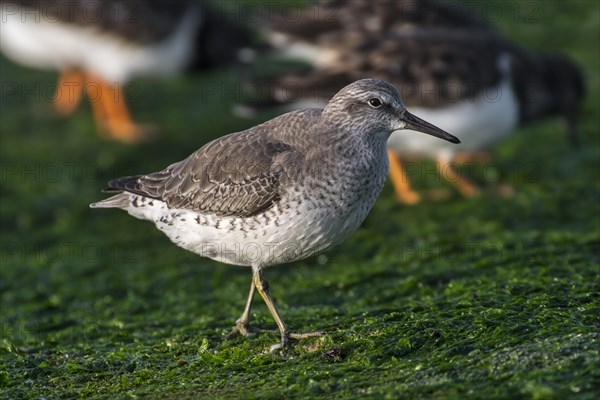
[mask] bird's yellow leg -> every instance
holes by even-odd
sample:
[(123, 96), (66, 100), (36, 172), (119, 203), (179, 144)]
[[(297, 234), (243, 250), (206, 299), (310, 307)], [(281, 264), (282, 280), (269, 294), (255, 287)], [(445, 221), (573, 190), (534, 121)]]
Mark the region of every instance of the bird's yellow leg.
[[(107, 134), (111, 138), (126, 143), (135, 143), (148, 140), (154, 137), (152, 130), (150, 127), (140, 125), (132, 121), (125, 99), (121, 84), (117, 83), (109, 83), (99, 77), (89, 74), (87, 82), (88, 94), (89, 95), (97, 125), (99, 130)], [(95, 93), (93, 98), (91, 93), (92, 89)]]
[(312, 332), (299, 334), (290, 332), (281, 317), (274, 303), (269, 291), (268, 283), (264, 278), (262, 271), (253, 269), (253, 281), (254, 285), (266, 304), (277, 325), (281, 335), (281, 343), (271, 346), (270, 352), (274, 352), (278, 350), (284, 350), (288, 348), (289, 344), (289, 339), (303, 339), (305, 338), (322, 336), (324, 332)]
[(248, 331), (251, 306), (255, 291), (255, 287), (253, 282), (251, 282), (250, 289), (246, 305), (242, 314), (240, 318), (236, 322), (236, 326), (238, 330), (242, 335), (246, 336), (250, 333)]
[[(239, 333), (240, 335), (244, 336), (248, 336), (264, 331), (249, 326), (249, 322), (250, 318), (251, 307), (255, 292), (254, 282), (252, 280), (250, 287), (250, 289), (246, 304), (243, 312), (239, 319), (237, 320), (232, 332), (226, 338), (231, 338)], [(274, 332), (273, 330), (268, 332)]]
[(404, 168), (398, 157), (392, 150), (388, 149), (389, 167), (389, 173), (395, 192), (397, 200), (404, 204), (415, 204), (420, 200), (420, 196), (412, 189)]
[(472, 197), (480, 193), (480, 189), (474, 184), (464, 177), (458, 172), (453, 168), (452, 164), (442, 157), (437, 158), (436, 166), (441, 176), (455, 185), (461, 194), (466, 197)]
[(68, 70), (66, 71), (62, 71), (59, 77), (55, 94), (53, 101), (56, 112), (62, 116), (67, 116), (73, 113), (78, 106), (81, 100), (84, 83), (84, 76), (83, 72), (76, 70)]

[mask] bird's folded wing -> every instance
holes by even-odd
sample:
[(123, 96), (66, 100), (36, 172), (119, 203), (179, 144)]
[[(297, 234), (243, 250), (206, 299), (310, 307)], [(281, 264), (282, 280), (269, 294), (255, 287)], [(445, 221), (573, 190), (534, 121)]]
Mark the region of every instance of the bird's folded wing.
[(143, 176), (119, 178), (109, 183), (109, 190), (121, 190), (164, 201), (171, 208), (182, 208), (224, 216), (252, 216), (271, 207), (281, 197), (280, 185), (290, 171), (287, 160), (294, 158), (293, 166), (300, 168), (303, 157), (287, 144), (252, 132), (244, 132), (223, 137), (206, 145), (181, 162), (173, 164), (162, 171)]

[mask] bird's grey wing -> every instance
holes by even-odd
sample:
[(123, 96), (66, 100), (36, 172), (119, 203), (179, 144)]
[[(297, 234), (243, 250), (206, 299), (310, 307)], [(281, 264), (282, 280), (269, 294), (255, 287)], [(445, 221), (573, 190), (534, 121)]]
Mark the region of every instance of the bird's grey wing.
[(300, 169), (304, 158), (290, 146), (282, 142), (257, 133), (253, 130), (229, 135), (218, 139), (206, 145), (181, 162), (173, 164), (162, 171), (142, 176), (119, 178), (109, 183), (109, 190), (121, 190), (164, 201), (171, 208), (182, 208), (211, 213), (221, 216), (252, 216), (271, 207), (281, 196), (281, 185), (295, 169)]

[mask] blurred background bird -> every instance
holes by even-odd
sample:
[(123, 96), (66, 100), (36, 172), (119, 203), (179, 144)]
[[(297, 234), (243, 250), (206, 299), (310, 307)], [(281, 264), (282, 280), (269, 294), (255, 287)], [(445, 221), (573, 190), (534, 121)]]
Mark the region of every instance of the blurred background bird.
[(480, 191), (479, 187), (459, 173), (455, 166), (462, 163), (486, 161), (488, 156), (485, 150), (511, 133), (518, 125), (552, 116), (562, 117), (566, 122), (566, 133), (571, 143), (576, 144), (576, 117), (578, 105), (584, 94), (584, 79), (579, 66), (562, 54), (548, 54), (526, 49), (506, 38), (488, 21), (473, 10), (453, 2), (402, 0), (320, 0), (301, 13), (281, 14), (264, 21), (264, 34), (281, 58), (303, 60), (308, 66), (279, 72), (276, 76), (265, 76), (256, 79), (271, 88), (269, 98), (255, 104), (261, 106), (278, 104), (296, 108), (323, 104), (338, 88), (358, 79), (369, 77), (390, 81), (401, 90), (405, 104), (411, 112), (460, 137), (462, 144), (453, 146), (410, 132), (394, 133), (388, 142), (390, 174), (398, 200), (411, 205), (421, 198), (412, 188), (401, 159), (426, 158), (435, 160), (438, 172), (454, 184), (463, 196), (473, 196)]
[(99, 131), (114, 139), (125, 142), (135, 142), (152, 137), (153, 127), (132, 122), (123, 92), (124, 84), (139, 76), (170, 76), (187, 70), (204, 69), (238, 62), (243, 55), (248, 56), (250, 37), (244, 26), (225, 17), (222, 11), (204, 1), (184, 0), (2, 0), (0, 4), (0, 51), (17, 63), (33, 68), (58, 70), (60, 74), (54, 99), (55, 111), (61, 115), (69, 115), (76, 109), (84, 92), (88, 95)]

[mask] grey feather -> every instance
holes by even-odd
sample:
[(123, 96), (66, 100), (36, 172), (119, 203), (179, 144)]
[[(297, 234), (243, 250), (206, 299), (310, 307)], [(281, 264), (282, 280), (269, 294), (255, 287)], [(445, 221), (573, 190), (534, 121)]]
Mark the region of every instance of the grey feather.
[(127, 209), (129, 205), (129, 193), (125, 192), (121, 192), (121, 193), (104, 200), (90, 204), (90, 208), (116, 208)]
[[(286, 165), (293, 165), (296, 171), (302, 168), (304, 155), (298, 152), (293, 146), (264, 133), (274, 121), (282, 122), (282, 117), (291, 121), (305, 112), (291, 113), (248, 130), (228, 135), (210, 142), (182, 161), (173, 164), (161, 171), (142, 176), (122, 177), (109, 182), (108, 192), (123, 191), (163, 201), (172, 209), (180, 208), (213, 213), (220, 216), (252, 216), (271, 207), (281, 196), (280, 184), (293, 172), (286, 169)], [(298, 137), (304, 127), (298, 124), (296, 132), (287, 132)], [(293, 158), (293, 163), (288, 162)]]

